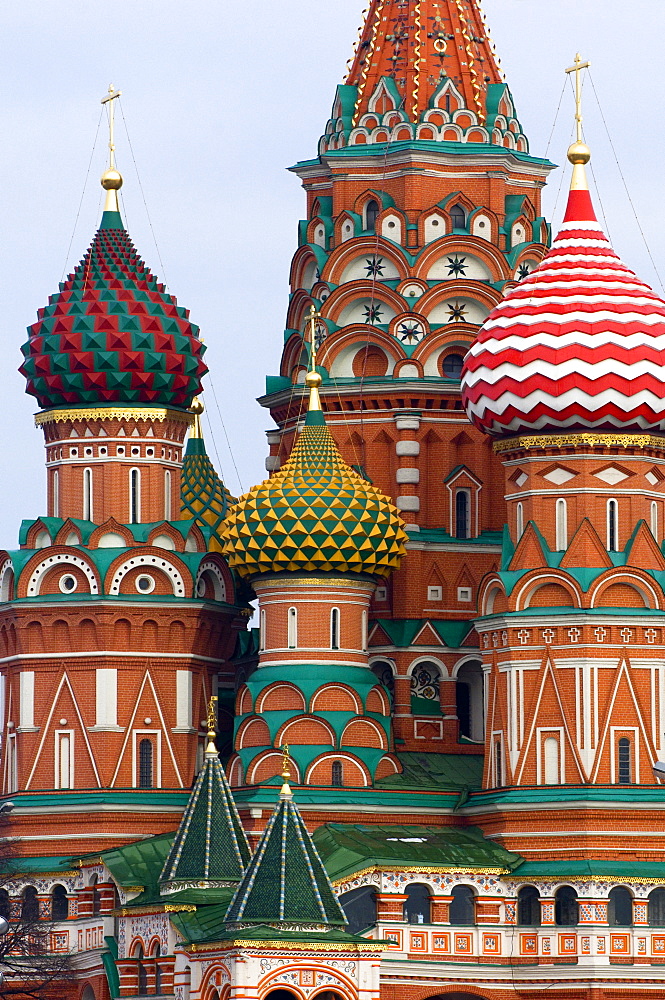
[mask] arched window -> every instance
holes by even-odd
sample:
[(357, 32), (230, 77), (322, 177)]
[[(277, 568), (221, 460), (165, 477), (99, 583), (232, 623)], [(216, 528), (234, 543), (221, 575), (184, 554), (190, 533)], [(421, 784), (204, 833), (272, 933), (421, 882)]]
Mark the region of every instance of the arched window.
[(440, 685), (441, 671), (435, 662), (425, 661), (414, 666), (411, 675), (411, 708), (412, 714), (421, 715), (437, 715), (441, 713), (440, 702)]
[(368, 614), (366, 610), (363, 610), (361, 620), (361, 648), (363, 652), (366, 652), (368, 647)]
[(524, 529), (524, 512), (523, 505), (521, 502), (517, 504), (516, 515), (516, 541), (519, 541), (523, 533)]
[(288, 609), (287, 630), (287, 643), (289, 648), (296, 648), (298, 640), (297, 631), (297, 610), (294, 606)]
[(83, 470), (83, 520), (90, 521), (93, 519), (93, 475), (90, 467)]
[(259, 646), (259, 649), (262, 651), (266, 648), (266, 612), (263, 608), (260, 612)]
[(537, 927), (541, 925), (541, 905), (539, 893), (535, 886), (530, 885), (522, 887), (519, 891), (517, 899), (518, 907), (518, 924), (522, 926), (530, 926)]
[(481, 663), (477, 661), (464, 663), (458, 670), (456, 681), (456, 707), (459, 726), (459, 736), (481, 743), (484, 738), (484, 682)]
[(475, 924), (475, 895), (471, 886), (465, 885), (458, 885), (453, 887), (451, 894), (452, 898), (449, 910), (449, 920), (452, 925), (463, 926), (470, 926)]
[(614, 499), (607, 500), (607, 545), (608, 551), (618, 551), (619, 538), (618, 529), (618, 502)]
[(544, 784), (549, 785), (555, 785), (560, 783), (559, 740), (555, 737), (547, 737), (543, 742), (543, 768)]
[(10, 919), (11, 909), (11, 905), (9, 893), (6, 889), (0, 889), (0, 916), (8, 920)]
[(92, 896), (92, 911), (93, 915), (99, 915), (101, 911), (101, 899), (99, 890), (97, 885), (98, 879), (97, 875), (93, 874), (90, 880), (90, 885)]
[(568, 545), (567, 505), (565, 499), (557, 499), (556, 504), (556, 549), (560, 551), (566, 549)]
[(378, 680), (386, 689), (390, 697), (392, 703), (394, 696), (394, 672), (391, 664), (384, 661), (374, 661), (371, 666), (372, 671)]
[(403, 910), (405, 920), (412, 924), (430, 923), (430, 912), (431, 908), (430, 897), (430, 889), (428, 885), (421, 883), (413, 883), (406, 886), (405, 893), (406, 897)]
[(129, 523), (140, 523), (140, 505), (141, 501), (140, 492), (141, 488), (140, 477), (140, 470), (136, 468), (130, 470), (129, 477)]
[(331, 783), (333, 787), (343, 787), (343, 765), (341, 761), (335, 761), (332, 763), (331, 774)]
[(68, 917), (68, 901), (66, 889), (63, 885), (58, 884), (53, 887), (51, 894), (51, 916), (53, 920), (66, 920)]
[(380, 211), (379, 203), (373, 199), (368, 201), (365, 207), (365, 230), (372, 232), (375, 230), (376, 221)]
[(629, 890), (623, 886), (616, 886), (610, 891), (608, 899), (608, 922), (610, 926), (632, 926), (633, 922), (633, 898)]
[(21, 914), (21, 921), (31, 923), (39, 920), (39, 902), (36, 888), (33, 886), (26, 886), (23, 891), (22, 895)]
[(372, 886), (362, 886), (340, 895), (339, 901), (347, 920), (347, 933), (356, 934), (377, 923), (377, 910), (376, 889)]
[(618, 783), (623, 784), (628, 784), (632, 783), (632, 752), (631, 741), (627, 738), (621, 738), (618, 742)]
[(459, 203), (450, 208), (450, 216), (453, 229), (464, 229), (466, 226), (466, 213), (464, 207)]
[(660, 887), (653, 890), (648, 897), (648, 920), (650, 926), (662, 927), (665, 926), (665, 888)]
[(458, 539), (464, 539), (469, 538), (470, 516), (470, 494), (468, 490), (462, 489), (456, 490), (455, 503), (455, 534)]
[(579, 907), (577, 893), (571, 886), (563, 886), (557, 890), (555, 897), (555, 922), (557, 926), (577, 926), (579, 918)]
[(331, 611), (330, 628), (330, 645), (331, 649), (335, 650), (339, 649), (340, 643), (340, 613), (338, 608), (333, 608)]
[(143, 947), (140, 945), (136, 948), (134, 957), (137, 963), (137, 976), (138, 994), (143, 995), (147, 994), (148, 986), (147, 972), (143, 963), (144, 955)]
[(155, 977), (155, 994), (159, 996), (163, 994), (162, 981), (162, 970), (158, 960), (160, 959), (161, 953), (160, 945), (156, 944), (154, 948), (152, 956), (155, 960), (154, 979)]
[(153, 788), (153, 745), (150, 739), (145, 738), (140, 741), (139, 748), (139, 788)]
[(53, 490), (52, 497), (52, 516), (57, 518), (59, 515), (59, 473), (56, 469), (53, 473), (52, 486)]
[(461, 377), (464, 359), (461, 354), (453, 353), (445, 356), (442, 363), (443, 373), (446, 378), (459, 380)]
[(164, 475), (164, 520), (170, 520), (172, 515), (172, 494), (171, 485), (172, 479), (170, 470), (165, 470)]

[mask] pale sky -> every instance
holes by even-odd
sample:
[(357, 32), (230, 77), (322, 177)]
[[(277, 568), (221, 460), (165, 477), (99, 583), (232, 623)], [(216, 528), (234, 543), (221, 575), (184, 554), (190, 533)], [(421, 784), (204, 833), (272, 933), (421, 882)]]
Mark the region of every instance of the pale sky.
[[(297, 178), (284, 170), (295, 161), (313, 157), (361, 20), (364, 0), (291, 0), (232, 4), (207, 0), (114, 0), (23, 0), (1, 5), (0, 28), (3, 46), (2, 158), (2, 294), (0, 416), (5, 431), (0, 438), (0, 547), (15, 548), (20, 519), (45, 513), (42, 434), (33, 427), (34, 399), (24, 394), (24, 380), (17, 372), (26, 328), (88, 246), (100, 218), (106, 134), (102, 123), (75, 232), (74, 227), (100, 115), (100, 100), (111, 81), (123, 91), (122, 104), (149, 213), (149, 222), (121, 116), (117, 128), (117, 160), (125, 178), (123, 219), (141, 255), (202, 329), (215, 391), (244, 489), (264, 478), (265, 434), (272, 421), (253, 399), (264, 392), (264, 375), (278, 373), (287, 300), (289, 266), (305, 201)], [(563, 82), (563, 71), (578, 50), (592, 62), (593, 79), (636, 212), (659, 271), (665, 281), (664, 144), (662, 85), (665, 2), (659, 0), (538, 0), (484, 0), (487, 19), (534, 156), (545, 155)], [(618, 171), (590, 86), (585, 91), (585, 135), (594, 152), (594, 174), (614, 245), (628, 265), (662, 293)], [(216, 461), (216, 444), (227, 485), (237, 495), (239, 486), (209, 383), (204, 397), (212, 424), (206, 433), (209, 453)], [(548, 154), (563, 164), (573, 122), (573, 100), (567, 88)], [(545, 214), (560, 221), (566, 188), (557, 200), (561, 171), (555, 171), (545, 194)]]

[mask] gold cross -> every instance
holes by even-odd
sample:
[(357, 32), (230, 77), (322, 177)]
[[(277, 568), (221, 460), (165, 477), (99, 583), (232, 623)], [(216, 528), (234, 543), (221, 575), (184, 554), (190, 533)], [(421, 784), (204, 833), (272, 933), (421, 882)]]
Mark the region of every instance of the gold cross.
[(311, 359), (310, 368), (314, 372), (316, 368), (316, 355), (317, 351), (316, 342), (316, 320), (319, 319), (321, 314), (317, 311), (315, 306), (312, 304), (309, 311), (308, 318), (310, 326)]
[(283, 756), (282, 772), (281, 776), (286, 782), (290, 777), (290, 757), (289, 746), (286, 742), (281, 748)]
[(108, 104), (109, 126), (109, 169), (114, 170), (115, 166), (114, 122), (114, 100), (120, 97), (122, 92), (114, 90), (113, 84), (109, 84), (108, 93), (105, 97), (101, 99), (101, 104)]
[(575, 73), (575, 92), (576, 108), (577, 142), (583, 142), (582, 131), (582, 98), (581, 75), (582, 70), (590, 67), (590, 61), (582, 62), (581, 56), (578, 52), (575, 57), (574, 65), (564, 70), (568, 74)]

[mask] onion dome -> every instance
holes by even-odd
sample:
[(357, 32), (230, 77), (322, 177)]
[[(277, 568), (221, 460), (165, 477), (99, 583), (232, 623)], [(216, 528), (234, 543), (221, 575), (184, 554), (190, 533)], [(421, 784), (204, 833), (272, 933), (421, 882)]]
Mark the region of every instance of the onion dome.
[(191, 518), (203, 525), (212, 528), (213, 534), (208, 547), (214, 551), (221, 551), (222, 542), (219, 529), (230, 508), (236, 501), (217, 474), (211, 461), (207, 454), (202, 434), (200, 417), (204, 409), (203, 402), (195, 398), (190, 409), (194, 414), (194, 423), (190, 431), (181, 472), (181, 518)]
[(555, 429), (654, 430), (665, 430), (665, 303), (620, 260), (597, 222), (584, 172), (591, 153), (581, 141), (571, 145), (568, 156), (575, 167), (566, 214), (559, 234), (540, 266), (511, 290), (487, 318), (466, 358), (462, 378), (463, 401), (469, 418), (482, 430), (496, 436)]
[(233, 924), (262, 924), (290, 930), (324, 930), (331, 925), (341, 927), (347, 922), (319, 855), (292, 796), (287, 762), (282, 775), (284, 780), (277, 805), (268, 823), (227, 911), (226, 922)]
[(37, 398), (40, 408), (125, 403), (187, 408), (201, 388), (201, 377), (208, 371), (202, 359), (205, 348), (199, 338), (199, 328), (190, 322), (189, 313), (168, 293), (140, 258), (121, 220), (117, 202), (117, 190), (123, 181), (116, 169), (106, 171), (101, 181), (108, 193), (101, 224), (85, 256), (38, 314), (38, 321), (28, 328), (29, 339), (21, 348), (24, 358), (20, 370), (27, 380), (26, 391)]
[(321, 411), (318, 388), (322, 379), (317, 372), (309, 372), (305, 381), (310, 391), (309, 412), (298, 440), (287, 462), (281, 470), (243, 496), (231, 510), (221, 529), (224, 555), (242, 576), (285, 571), (327, 571), (361, 573), (384, 576), (397, 569), (405, 552), (406, 533), (398, 512), (389, 499), (345, 463), (339, 452)]
[(208, 741), (203, 766), (198, 775), (168, 856), (160, 876), (160, 894), (165, 895), (193, 885), (197, 888), (213, 889), (234, 886), (239, 883), (251, 857), (251, 851), (215, 746), (215, 699), (212, 698), (208, 713)]

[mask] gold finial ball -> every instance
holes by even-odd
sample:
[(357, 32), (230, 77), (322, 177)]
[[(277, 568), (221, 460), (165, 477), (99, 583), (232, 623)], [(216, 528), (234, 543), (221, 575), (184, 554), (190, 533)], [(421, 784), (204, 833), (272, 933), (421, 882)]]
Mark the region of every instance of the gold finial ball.
[(191, 405), (189, 409), (194, 415), (201, 416), (205, 409), (203, 401), (199, 397), (195, 397), (192, 401)]
[(574, 165), (586, 165), (590, 160), (591, 156), (591, 152), (589, 148), (584, 142), (576, 141), (569, 147), (567, 155), (568, 160)]
[(101, 176), (101, 185), (106, 190), (118, 190), (122, 187), (123, 181), (122, 175), (116, 169), (109, 169)]
[(317, 371), (311, 371), (307, 373), (305, 380), (305, 384), (308, 389), (317, 388), (321, 386), (322, 381), (322, 377)]

